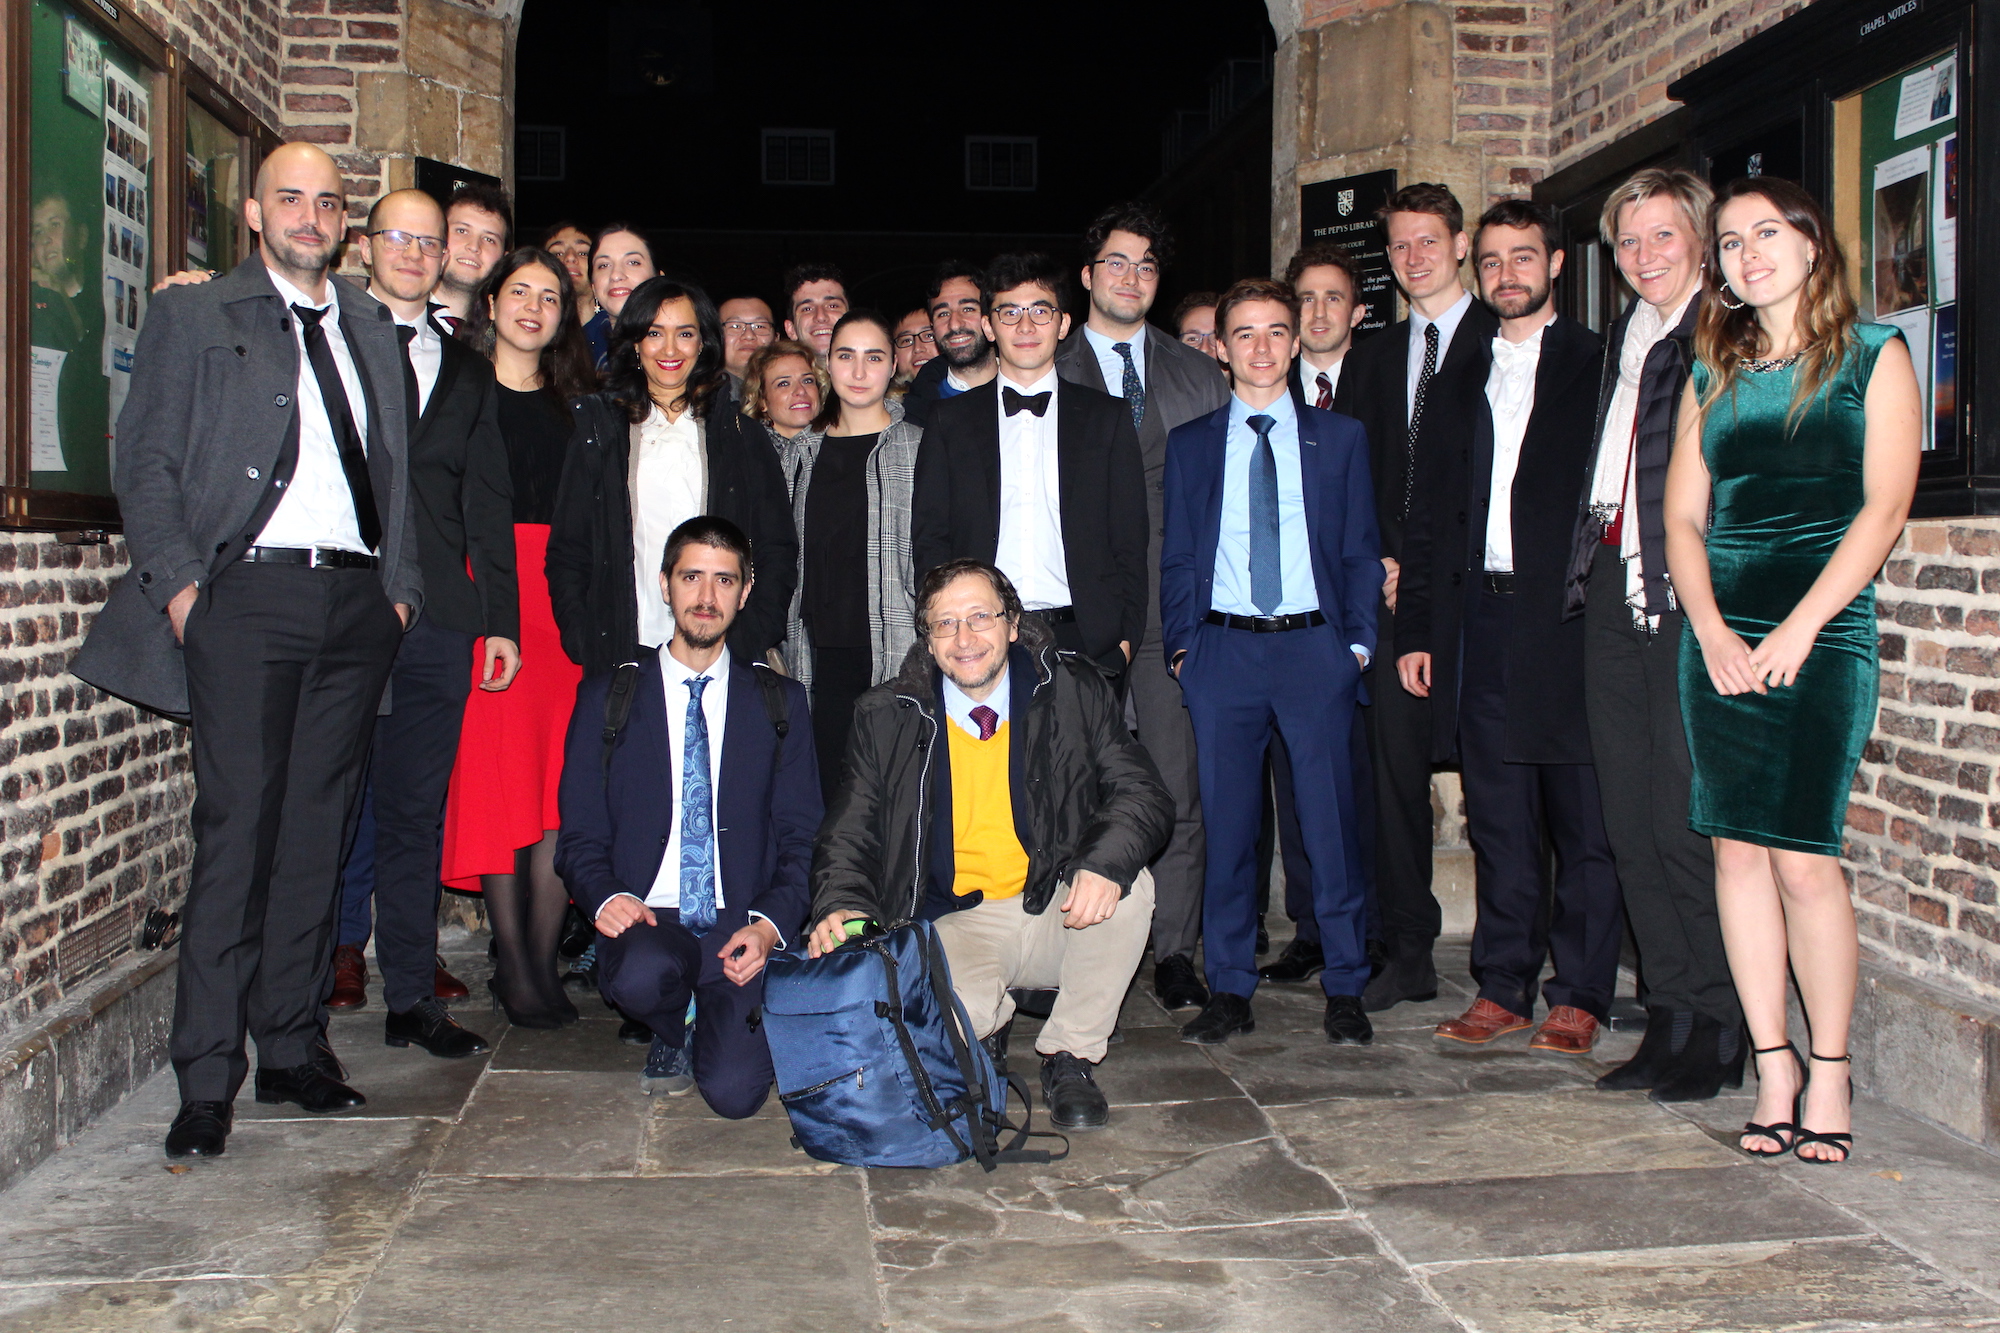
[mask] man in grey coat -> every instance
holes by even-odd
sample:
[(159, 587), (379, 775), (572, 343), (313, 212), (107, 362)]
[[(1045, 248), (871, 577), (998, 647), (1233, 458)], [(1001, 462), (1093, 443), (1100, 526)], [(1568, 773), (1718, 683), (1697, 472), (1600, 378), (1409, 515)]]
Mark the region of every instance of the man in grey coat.
[(112, 592), (73, 664), (74, 674), (114, 695), (191, 721), (197, 794), (191, 820), (196, 849), (183, 919), (171, 1052), (183, 1103), (164, 1143), (169, 1158), (223, 1153), (235, 1096), (248, 1072), (245, 1029), (258, 1043), (257, 1099), (326, 1113), (364, 1105), (324, 1041), (319, 1009), (329, 976), (342, 838), (396, 647), (423, 602), (407, 470), (406, 365), (390, 312), (356, 288), (328, 277), (345, 232), (346, 198), (338, 166), (317, 146), (284, 144), (263, 162), (245, 215), (260, 247), (226, 278), (160, 293), (139, 338), (132, 387), (120, 419), (115, 481), (133, 566)]
[(1204, 1006), (1210, 997), (1192, 963), (1200, 932), (1205, 854), (1194, 738), (1177, 681), (1166, 670), (1161, 645), (1159, 574), (1163, 521), (1162, 488), (1169, 431), (1221, 408), (1231, 394), (1218, 362), (1148, 323), (1146, 317), (1158, 295), (1160, 268), (1170, 256), (1170, 237), (1163, 219), (1143, 205), (1128, 203), (1107, 208), (1092, 224), (1084, 236), (1082, 282), (1090, 297), (1086, 323), (1057, 351), (1056, 368), (1063, 380), (1102, 390), (1126, 400), (1139, 436), (1149, 520), (1147, 627), (1129, 670), (1131, 716), (1175, 803), (1174, 833), (1153, 865), (1156, 898), (1152, 933), (1156, 993), (1169, 1009)]

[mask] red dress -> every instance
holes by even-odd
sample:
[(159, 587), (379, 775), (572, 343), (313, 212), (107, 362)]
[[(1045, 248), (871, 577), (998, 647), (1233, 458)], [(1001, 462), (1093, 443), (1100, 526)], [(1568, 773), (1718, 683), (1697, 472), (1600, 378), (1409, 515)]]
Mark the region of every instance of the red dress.
[(515, 873), (515, 850), (535, 844), (559, 826), (558, 795), (566, 734), (582, 670), (563, 652), (543, 568), (550, 529), (544, 524), (515, 524), (522, 666), (507, 691), (491, 692), (478, 689), (477, 660), (445, 813), (441, 879), (451, 889), (478, 891), (482, 875)]

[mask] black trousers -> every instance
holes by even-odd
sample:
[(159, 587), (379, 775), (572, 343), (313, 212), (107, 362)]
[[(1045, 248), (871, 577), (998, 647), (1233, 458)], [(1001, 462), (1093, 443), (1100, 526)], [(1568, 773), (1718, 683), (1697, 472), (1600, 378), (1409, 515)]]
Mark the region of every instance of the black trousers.
[[(1553, 960), (1555, 974), (1542, 990), (1550, 1006), (1571, 1005), (1604, 1020), (1614, 993), (1623, 919), (1617, 876), (1604, 826), (1594, 771), (1589, 764), (1531, 764), (1506, 761), (1507, 691), (1506, 645), (1510, 636), (1514, 599), (1476, 587), (1467, 595), (1462, 644), (1459, 740), (1468, 829), (1475, 856), (1477, 915), (1471, 950), (1472, 971), (1483, 997), (1518, 1015), (1532, 1016), (1544, 959)], [(1548, 849), (1553, 849), (1555, 864), (1553, 902), (1544, 908), (1550, 890)]]
[(872, 650), (865, 648), (814, 648), (812, 706), (815, 745), (824, 802), (830, 805), (844, 775), (844, 757), (856, 701), (870, 687), (872, 674)]
[(1640, 960), (1640, 973), (1648, 1005), (1698, 1012), (1730, 1026), (1741, 1025), (1741, 1009), (1727, 964), (1718, 918), (1711, 841), (1688, 828), (1691, 766), (1681, 714), (1677, 666), (1684, 616), (1669, 611), (1653, 635), (1635, 628), (1625, 598), (1625, 569), (1614, 548), (1601, 546), (1588, 589), (1585, 616), (1586, 703), (1605, 820)]
[[(475, 636), (436, 626), (421, 618), (402, 640), (391, 674), (390, 712), (376, 721), (368, 779), (372, 794), (376, 958), (387, 1008), (402, 1013), (434, 994), (442, 813), (457, 750), (470, 683)], [(351, 885), (355, 869), (351, 855), (347, 875)]]
[(1374, 777), (1375, 819), (1374, 899), (1369, 921), (1391, 958), (1428, 954), (1441, 930), (1441, 908), (1432, 890), (1432, 855), (1434, 839), (1431, 787), (1432, 720), (1430, 702), (1404, 691), (1397, 679), (1393, 614), (1384, 607), (1378, 613), (1378, 646), (1367, 682), (1371, 702), (1365, 709)]
[(302, 1065), (319, 1033), (321, 1002), (329, 983), (342, 847), (379, 701), (403, 632), (375, 571), (237, 564), (227, 567), (199, 596), (186, 623), (184, 655), (191, 700), (193, 756), (197, 790), (191, 818), (195, 851), (182, 928), (171, 1052), (183, 1100), (232, 1101), (248, 1071), (243, 1035), (255, 1038), (261, 1064), (278, 1068)]
[(1128, 672), (1130, 710), (1139, 740), (1153, 759), (1175, 808), (1173, 832), (1152, 864), (1155, 900), (1152, 928), (1152, 951), (1156, 962), (1177, 955), (1191, 957), (1200, 940), (1206, 847), (1193, 731), (1179, 682), (1166, 668), (1158, 624), (1151, 624)]

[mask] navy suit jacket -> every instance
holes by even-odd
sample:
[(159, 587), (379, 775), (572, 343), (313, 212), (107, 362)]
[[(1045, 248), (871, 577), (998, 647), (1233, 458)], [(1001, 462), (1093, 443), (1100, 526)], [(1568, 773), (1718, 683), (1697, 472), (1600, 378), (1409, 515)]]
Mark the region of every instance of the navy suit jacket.
[[(771, 920), (788, 944), (798, 941), (810, 903), (809, 875), (814, 837), (823, 812), (807, 695), (795, 681), (781, 680), (790, 728), (781, 747), (752, 668), (732, 653), (727, 714), (713, 800), (722, 903), (717, 926), (733, 930), (747, 923), (752, 910)], [(580, 684), (565, 747), (556, 866), (578, 907), (590, 918), (613, 896), (627, 892), (643, 901), (655, 880), (679, 806), (673, 774), (679, 756), (670, 754), (664, 686), (655, 649), (639, 653), (639, 678), (628, 720), (616, 742), (607, 773), (602, 742), (604, 707), (612, 673), (593, 674)]]
[[(1384, 578), (1366, 433), (1355, 419), (1316, 408), (1298, 407), (1301, 472), (1310, 556), (1321, 612), (1338, 631), (1341, 645), (1358, 645), (1373, 654), (1376, 641), (1376, 608)], [(1168, 663), (1193, 643), (1196, 627), (1211, 608), (1219, 534), (1230, 404), (1177, 428), (1169, 435), (1164, 488), (1164, 531), (1161, 564), (1161, 611), (1163, 646)]]

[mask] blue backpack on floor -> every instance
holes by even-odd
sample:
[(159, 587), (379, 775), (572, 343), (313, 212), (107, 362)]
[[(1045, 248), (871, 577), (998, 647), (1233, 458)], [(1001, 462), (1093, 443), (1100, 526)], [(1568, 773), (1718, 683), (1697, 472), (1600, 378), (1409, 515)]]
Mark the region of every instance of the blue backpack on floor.
[[(772, 954), (765, 975), (763, 1022), (783, 1103), (794, 1130), (793, 1143), (814, 1158), (852, 1166), (937, 1167), (973, 1159), (990, 1172), (999, 1161), (1049, 1162), (1067, 1154), (1025, 1149), (1032, 1109), (1025, 1084), (1000, 1076), (953, 991), (944, 952), (932, 922), (915, 920), (884, 932), (874, 929), (815, 960), (798, 953)], [(1009, 1088), (1023, 1101), (1023, 1123), (1016, 1127), (1005, 1115)]]

